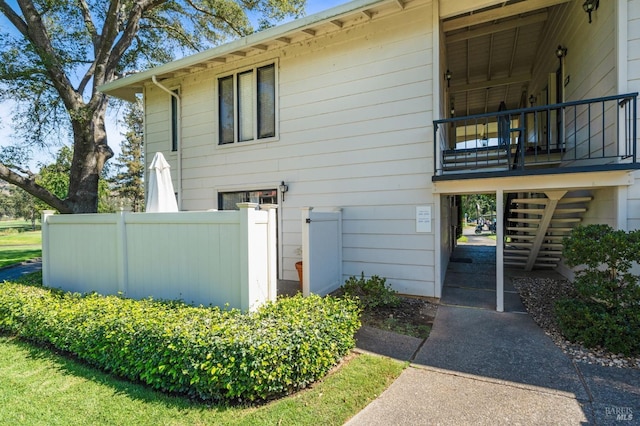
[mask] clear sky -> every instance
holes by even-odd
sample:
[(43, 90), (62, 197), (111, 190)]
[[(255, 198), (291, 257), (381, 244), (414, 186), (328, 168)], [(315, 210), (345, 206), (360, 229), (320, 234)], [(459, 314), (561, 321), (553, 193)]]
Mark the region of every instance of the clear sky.
[[(0, 145), (7, 145), (11, 144), (11, 122), (9, 114), (12, 108), (11, 102), (0, 103)], [(109, 144), (116, 153), (116, 157), (120, 151), (120, 144), (122, 140), (122, 134), (124, 130), (119, 127), (117, 122), (118, 118), (112, 113), (106, 117)], [(306, 16), (349, 2), (351, 0), (307, 0), (306, 7)], [(51, 162), (55, 159), (48, 154), (37, 155), (37, 161), (41, 161), (47, 163)], [(35, 163), (30, 166), (35, 170)], [(4, 24), (3, 20), (0, 18), (0, 23)], [(9, 3), (13, 3), (11, 0)]]
[(307, 0), (306, 11), (307, 15), (310, 15), (314, 13), (329, 9), (335, 6), (349, 2), (349, 0)]

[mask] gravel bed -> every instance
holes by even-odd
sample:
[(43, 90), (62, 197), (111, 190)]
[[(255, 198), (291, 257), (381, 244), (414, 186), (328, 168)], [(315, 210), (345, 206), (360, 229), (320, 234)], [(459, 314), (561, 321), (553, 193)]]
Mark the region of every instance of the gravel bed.
[(555, 300), (573, 295), (574, 289), (569, 281), (544, 278), (535, 278), (522, 277), (513, 279), (513, 284), (518, 291), (525, 307), (536, 323), (550, 336), (554, 343), (562, 349), (564, 353), (577, 362), (622, 368), (631, 368), (640, 369), (640, 357), (626, 357), (621, 354), (613, 354), (602, 348), (587, 348), (579, 344), (570, 342), (563, 337), (557, 324), (554, 309)]

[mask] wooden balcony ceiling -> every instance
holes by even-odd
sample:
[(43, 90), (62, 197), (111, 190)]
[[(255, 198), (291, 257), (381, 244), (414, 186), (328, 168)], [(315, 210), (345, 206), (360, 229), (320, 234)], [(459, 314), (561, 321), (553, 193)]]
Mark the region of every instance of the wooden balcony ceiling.
[(452, 77), (450, 81), (449, 98), (453, 103), (457, 116), (468, 115), (497, 111), (501, 101), (505, 102), (509, 110), (528, 106), (528, 87), (535, 61), (549, 17), (554, 13), (554, 9), (569, 0), (510, 0), (500, 2), (491, 6), (447, 19), (442, 23), (445, 34), (446, 50), (446, 61), (444, 67), (451, 71)]

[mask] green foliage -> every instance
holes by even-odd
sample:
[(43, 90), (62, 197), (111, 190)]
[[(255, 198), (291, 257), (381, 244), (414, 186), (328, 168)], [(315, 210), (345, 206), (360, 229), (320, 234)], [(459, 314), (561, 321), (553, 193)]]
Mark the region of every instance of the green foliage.
[(349, 278), (341, 288), (344, 294), (359, 300), (364, 310), (369, 310), (377, 308), (375, 307), (397, 306), (401, 303), (396, 291), (386, 284), (386, 278), (381, 278), (375, 275), (367, 279), (362, 272), (360, 279), (354, 276)]
[(461, 221), (465, 217), (472, 219), (477, 219), (479, 215), (489, 220), (496, 213), (496, 202), (495, 195), (489, 194), (471, 194), (469, 195), (463, 195), (461, 198), (462, 216), (460, 217)]
[(9, 188), (9, 193), (7, 197), (7, 205), (11, 216), (13, 217), (22, 218), (30, 222), (32, 230), (35, 229), (36, 221), (40, 219), (41, 204), (37, 199), (18, 187), (10, 185)]
[(124, 135), (126, 139), (121, 142), (121, 152), (117, 159), (116, 166), (118, 169), (118, 173), (112, 180), (114, 185), (114, 189), (127, 204), (131, 206), (132, 211), (136, 212), (140, 212), (144, 210), (144, 163), (142, 146), (143, 144), (143, 111), (141, 101), (134, 103), (126, 110), (123, 122), (127, 129)]
[(251, 313), (215, 308), (191, 307), (178, 302), (137, 301), (114, 296), (104, 297), (94, 294), (82, 296), (39, 287), (7, 283), (0, 285), (0, 330), (71, 353), (90, 364), (128, 379), (145, 383), (156, 389), (203, 399), (234, 402), (264, 400), (303, 388), (323, 376), (355, 345), (354, 334), (360, 325), (357, 304), (353, 301), (320, 296), (286, 298), (266, 305)]
[[(73, 150), (69, 147), (65, 146), (58, 151), (55, 162), (42, 166), (35, 182), (48, 190), (59, 199), (65, 199), (68, 195), (73, 154)], [(107, 181), (101, 177), (98, 182), (98, 213), (105, 213), (114, 212), (115, 208), (110, 203), (110, 189)], [(52, 209), (52, 207), (34, 197), (27, 194), (27, 196), (31, 197), (38, 213), (38, 219), (42, 210)]]
[(607, 225), (590, 225), (575, 228), (569, 238), (565, 239), (563, 253), (569, 266), (578, 267), (574, 284), (577, 294), (577, 298), (560, 300), (556, 305), (556, 310), (560, 327), (567, 338), (583, 342), (587, 346), (602, 346), (616, 353), (633, 354), (640, 354), (640, 292), (639, 277), (629, 272), (634, 262), (640, 263), (640, 231), (627, 232), (613, 229)]

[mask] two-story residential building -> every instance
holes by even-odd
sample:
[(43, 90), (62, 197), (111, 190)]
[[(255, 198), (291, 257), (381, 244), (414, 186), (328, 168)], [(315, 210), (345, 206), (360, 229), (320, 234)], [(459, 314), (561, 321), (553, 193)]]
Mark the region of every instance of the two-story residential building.
[(640, 87), (640, 0), (357, 0), (113, 82), (101, 87), (105, 93), (130, 100), (141, 94), (144, 100), (146, 161), (159, 151), (170, 161), (180, 210), (228, 209), (245, 200), (278, 204), (278, 266), (281, 279), (297, 279), (294, 265), (300, 258), (302, 227), (301, 208), (342, 209), (342, 276), (381, 275), (400, 293), (439, 297), (459, 221), (458, 207), (460, 194), (485, 193), (496, 194), (498, 242), (508, 233), (508, 244), (497, 244), (497, 310), (502, 310), (502, 265), (562, 269), (559, 253), (561, 239), (575, 223), (607, 223), (622, 230), (640, 228), (640, 176), (638, 159), (636, 92)]

